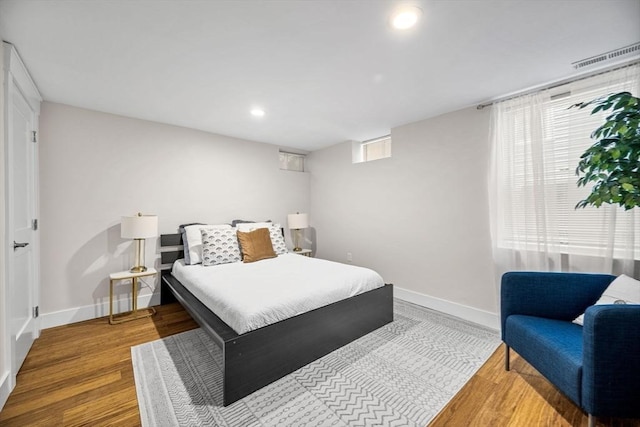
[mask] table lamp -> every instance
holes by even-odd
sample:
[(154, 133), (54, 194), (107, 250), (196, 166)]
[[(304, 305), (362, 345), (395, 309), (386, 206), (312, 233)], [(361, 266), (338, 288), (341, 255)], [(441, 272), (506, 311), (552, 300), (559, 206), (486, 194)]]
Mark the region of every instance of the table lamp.
[(288, 225), (289, 229), (295, 230), (294, 235), (294, 246), (293, 251), (298, 252), (302, 250), (299, 246), (299, 236), (300, 230), (309, 227), (309, 217), (307, 213), (298, 213), (292, 214), (288, 214)]
[(121, 226), (121, 238), (135, 239), (135, 265), (129, 270), (133, 273), (139, 273), (148, 270), (143, 264), (145, 259), (144, 253), (145, 247), (145, 238), (153, 237), (157, 236), (158, 228), (158, 217), (155, 215), (144, 215), (139, 213), (135, 216), (122, 217)]

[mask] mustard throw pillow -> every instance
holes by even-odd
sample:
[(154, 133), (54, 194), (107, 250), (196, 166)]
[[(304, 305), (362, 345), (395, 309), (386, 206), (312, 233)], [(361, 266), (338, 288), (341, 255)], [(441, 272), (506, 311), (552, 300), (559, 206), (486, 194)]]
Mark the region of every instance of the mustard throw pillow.
[(274, 251), (268, 228), (261, 228), (248, 232), (244, 232), (238, 231), (237, 234), (243, 256), (243, 262), (248, 263), (270, 258), (276, 257), (276, 253)]

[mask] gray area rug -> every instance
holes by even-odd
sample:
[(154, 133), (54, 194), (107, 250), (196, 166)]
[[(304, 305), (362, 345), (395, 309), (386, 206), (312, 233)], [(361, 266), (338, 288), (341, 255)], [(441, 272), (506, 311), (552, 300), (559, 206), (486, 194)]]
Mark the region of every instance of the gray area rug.
[(306, 366), (227, 407), (222, 406), (221, 374), (217, 360), (221, 360), (220, 351), (200, 328), (131, 348), (142, 426), (426, 426), (490, 356), (499, 344), (499, 337), (496, 331), (396, 299), (394, 303), (394, 321)]

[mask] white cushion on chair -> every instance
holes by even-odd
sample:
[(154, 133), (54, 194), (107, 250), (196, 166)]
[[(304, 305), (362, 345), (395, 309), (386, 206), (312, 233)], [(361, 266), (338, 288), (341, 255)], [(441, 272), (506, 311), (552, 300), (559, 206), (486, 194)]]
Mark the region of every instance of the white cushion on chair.
[[(616, 304), (640, 304), (640, 281), (634, 279), (625, 275), (620, 275), (609, 285), (595, 305)], [(583, 325), (584, 317), (584, 313), (572, 321), (577, 324)]]

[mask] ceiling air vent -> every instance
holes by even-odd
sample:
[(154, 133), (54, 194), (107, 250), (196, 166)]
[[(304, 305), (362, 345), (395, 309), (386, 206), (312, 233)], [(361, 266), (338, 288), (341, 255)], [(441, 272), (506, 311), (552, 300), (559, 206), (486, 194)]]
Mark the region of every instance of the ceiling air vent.
[(630, 56), (634, 54), (640, 54), (640, 42), (634, 44), (612, 51), (575, 62), (572, 63), (572, 66), (576, 69), (580, 69), (598, 64), (602, 62), (621, 58), (625, 56)]

